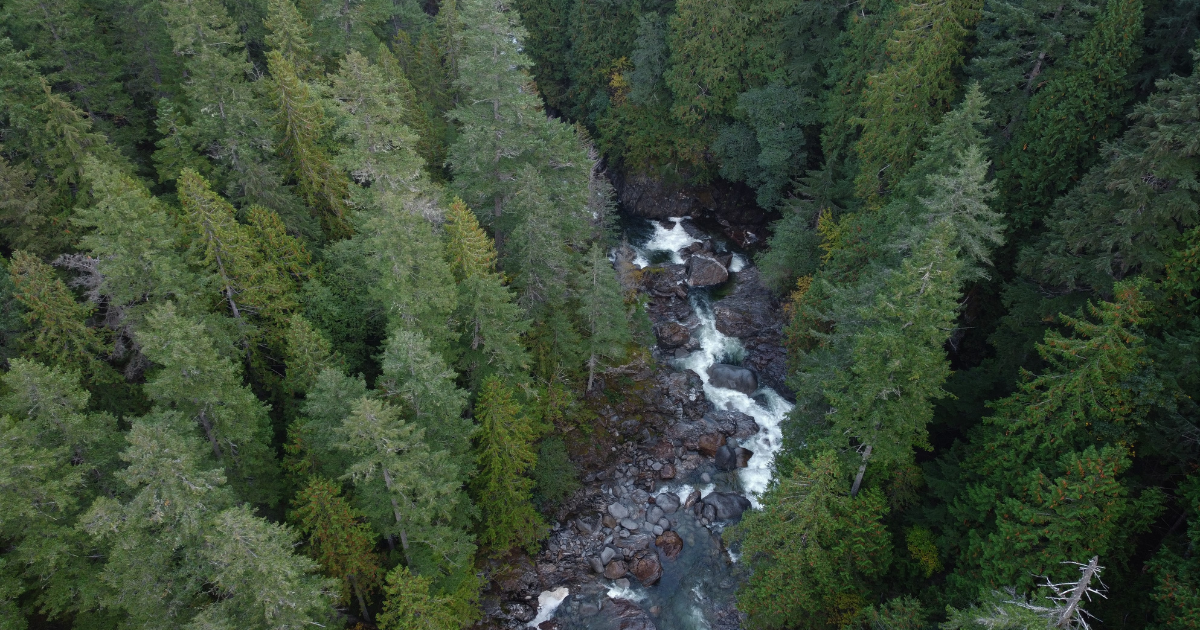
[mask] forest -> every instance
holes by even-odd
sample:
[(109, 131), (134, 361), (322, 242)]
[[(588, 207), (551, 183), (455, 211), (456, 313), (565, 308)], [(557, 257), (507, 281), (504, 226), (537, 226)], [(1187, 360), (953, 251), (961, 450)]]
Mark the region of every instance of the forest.
[[(1200, 628), (1200, 142), (1200, 0), (0, 0), (0, 628), (106, 630), (581, 628), (594, 630)], [(698, 342), (711, 303), (737, 298), (772, 315), (782, 368), (768, 401), (758, 383), (739, 395), (686, 368), (693, 355), (766, 377)], [(683, 543), (716, 551), (733, 607), (710, 602), (693, 624), (671, 617), (665, 597)], [(784, 409), (757, 492), (751, 491), (733, 431), (675, 440), (679, 428), (736, 416), (767, 436), (769, 428), (717, 400)], [(649, 250), (629, 229), (684, 230), (685, 219), (644, 207), (716, 196), (690, 246), (631, 264)], [(641, 395), (683, 401), (659, 421), (614, 411)], [(752, 497), (728, 519), (711, 483)], [(544, 596), (562, 583), (571, 588), (556, 620)], [(695, 281), (701, 258), (720, 267), (717, 281)], [(583, 567), (554, 583), (543, 567)]]

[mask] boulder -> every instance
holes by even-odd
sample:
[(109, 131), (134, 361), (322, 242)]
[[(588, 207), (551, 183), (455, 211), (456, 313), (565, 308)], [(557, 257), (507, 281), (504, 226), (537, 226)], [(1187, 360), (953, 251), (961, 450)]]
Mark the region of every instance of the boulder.
[(751, 267), (738, 273), (733, 292), (713, 305), (716, 328), (724, 334), (741, 339), (769, 332), (775, 332), (782, 328), (784, 321), (783, 315), (773, 294), (761, 282), (758, 269)]
[(705, 287), (718, 285), (724, 283), (729, 277), (728, 271), (721, 263), (711, 256), (703, 254), (695, 254), (687, 261), (687, 283), (689, 287)]
[(640, 529), (640, 524), (633, 520), (634, 519), (627, 518), (620, 520), (620, 525), (627, 530), (634, 531)]
[(744, 439), (758, 433), (759, 427), (754, 418), (742, 412), (731, 410), (714, 410), (705, 414), (703, 419), (717, 427), (729, 437)]
[(615, 503), (608, 506), (608, 513), (618, 520), (627, 518), (629, 515), (629, 509), (620, 503)]
[(641, 582), (643, 586), (650, 586), (656, 583), (661, 577), (663, 573), (663, 569), (658, 559), (656, 554), (651, 553), (646, 555), (641, 558), (634, 561), (632, 571), (633, 575)]
[(672, 560), (676, 558), (682, 550), (683, 546), (683, 542), (680, 536), (676, 533), (672, 531), (667, 531), (656, 538), (655, 543), (658, 548), (666, 558)]
[(617, 554), (615, 550), (610, 547), (605, 547), (600, 554), (600, 561), (603, 565), (607, 565)]
[(667, 321), (654, 326), (654, 332), (659, 346), (668, 349), (676, 348), (686, 345), (690, 339), (690, 332), (686, 327), (676, 322)]
[(744, 511), (750, 508), (751, 504), (749, 500), (739, 494), (727, 492), (713, 492), (703, 498), (703, 502), (706, 506), (705, 512), (707, 517), (707, 507), (712, 507), (715, 515), (707, 518), (718, 521), (727, 521), (739, 519)]
[(725, 436), (720, 433), (713, 433), (700, 436), (697, 450), (706, 457), (715, 457), (719, 448), (725, 444)]
[(667, 463), (669, 464), (664, 464), (662, 468), (659, 472), (660, 479), (667, 480), (673, 479), (676, 475), (676, 471), (674, 465)]
[(700, 490), (693, 490), (688, 496), (683, 505), (684, 509), (688, 509), (692, 508), (701, 497)]
[(655, 505), (648, 510), (647, 515), (647, 521), (653, 523), (657, 523), (665, 515), (665, 511), (659, 506)]
[(611, 604), (606, 604), (605, 610), (610, 610), (616, 623), (617, 630), (657, 630), (649, 615), (634, 602), (620, 598), (611, 600)]
[(647, 550), (653, 541), (652, 535), (641, 533), (635, 533), (625, 538), (615, 539), (614, 544), (619, 548), (623, 550), (627, 550), (631, 553)]
[(675, 513), (679, 508), (681, 502), (677, 494), (667, 492), (657, 496), (655, 504), (667, 515)]
[(743, 447), (739, 447), (735, 449), (736, 467), (739, 468), (747, 468), (749, 460), (753, 457), (754, 453), (750, 450)]
[(536, 610), (533, 608), (524, 604), (516, 602), (511, 602), (504, 605), (505, 612), (520, 622), (526, 623), (533, 620), (536, 615)]
[(600, 558), (592, 557), (588, 559), (591, 567), (595, 573), (599, 574), (603, 574), (605, 569), (604, 563), (602, 562)]
[(737, 463), (734, 449), (727, 444), (718, 448), (715, 454), (715, 464), (718, 469), (725, 471), (731, 471), (737, 468)]
[(686, 299), (688, 291), (686, 282), (688, 275), (686, 265), (670, 264), (648, 266), (643, 272), (642, 276), (643, 280), (642, 285), (651, 296), (664, 297), (671, 297)]
[(609, 563), (605, 568), (603, 574), (605, 578), (612, 580), (620, 578), (626, 575), (628, 571), (625, 564), (622, 560), (617, 560)]
[(758, 375), (753, 369), (725, 364), (714, 364), (708, 368), (709, 383), (714, 386), (738, 391), (748, 395), (753, 394), (758, 388)]

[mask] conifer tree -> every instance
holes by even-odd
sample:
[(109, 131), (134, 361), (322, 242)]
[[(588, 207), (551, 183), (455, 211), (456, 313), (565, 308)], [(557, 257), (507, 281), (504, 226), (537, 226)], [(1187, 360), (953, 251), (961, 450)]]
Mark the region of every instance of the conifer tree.
[(537, 462), (533, 443), (537, 436), (532, 422), (515, 398), (512, 389), (493, 376), (483, 382), (475, 408), (475, 416), (479, 424), (476, 442), (476, 459), (479, 472), (472, 485), (482, 514), (480, 542), (496, 555), (503, 555), (516, 546), (529, 550), (545, 535), (545, 526), (532, 504), (533, 481), (527, 475)]
[(460, 283), (469, 277), (487, 275), (495, 272), (496, 256), (494, 244), (480, 226), (478, 221), (461, 199), (455, 198), (449, 205), (446, 211), (446, 222), (443, 229), (445, 236), (447, 257), (456, 280)]
[(790, 474), (783, 475), (761, 496), (762, 510), (747, 513), (741, 523), (730, 529), (726, 535), (732, 541), (739, 541), (744, 560), (754, 569), (747, 583), (738, 590), (738, 607), (748, 615), (751, 628), (823, 628), (858, 611), (867, 580), (884, 572), (891, 562), (892, 546), (882, 520), (889, 513), (884, 496), (874, 488), (852, 497), (845, 494), (845, 482), (836, 453), (829, 451), (818, 454), (810, 464), (797, 464)]
[(346, 222), (346, 210), (345, 199), (348, 193), (348, 181), (335, 167), (322, 145), (327, 129), (322, 106), (308, 85), (298, 76), (296, 66), (279, 50), (269, 52), (267, 58), (275, 89), (274, 94), (275, 117), (280, 139), (280, 151), (299, 184), (299, 189), (309, 204), (320, 209), (321, 224), (329, 238), (349, 237), (350, 229)]
[(45, 363), (51, 366), (81, 371), (94, 385), (116, 376), (104, 360), (111, 352), (110, 347), (100, 332), (88, 325), (88, 320), (94, 309), (94, 305), (77, 303), (69, 288), (57, 277), (54, 269), (28, 253), (19, 250), (14, 253), (8, 269), (14, 288), (14, 297), (25, 309), (24, 318), (29, 328), (18, 341), (25, 356)]
[(431, 590), (431, 580), (427, 577), (414, 574), (406, 567), (398, 566), (388, 573), (384, 590), (386, 597), (384, 604), (384, 612), (378, 616), (377, 621), (381, 630), (451, 630), (460, 627), (460, 621), (455, 617), (452, 603), (449, 597), (436, 595)]
[(292, 519), (296, 522), (299, 533), (308, 538), (308, 554), (319, 563), (325, 574), (341, 581), (341, 601), (348, 604), (352, 595), (356, 598), (364, 619), (371, 619), (367, 607), (367, 595), (380, 586), (382, 574), (378, 558), (374, 552), (374, 535), (369, 526), (358, 521), (362, 515), (340, 496), (341, 488), (329, 480), (314, 476), (293, 501)]
[(957, 96), (956, 71), (962, 63), (967, 36), (978, 19), (982, 3), (977, 0), (947, 0), (943, 2), (915, 2), (899, 7), (897, 14), (896, 37), (888, 41), (887, 52), (889, 61), (880, 73), (869, 75), (862, 98), (862, 133), (855, 148), (860, 169), (856, 184), (858, 196), (873, 201), (888, 191), (890, 182), (898, 182), (916, 159), (918, 145)]
[(284, 381), (284, 389), (293, 394), (297, 394), (309, 391), (315, 384), (321, 372), (328, 368), (335, 368), (340, 363), (339, 359), (334, 353), (328, 339), (300, 314), (293, 314), (289, 319), (284, 341), (286, 352), (284, 359), (286, 374)]
[[(1185, 229), (1200, 223), (1200, 183), (1195, 162), (1199, 147), (1194, 140), (1200, 135), (1200, 73), (1193, 71), (1189, 77), (1174, 76), (1159, 82), (1157, 91), (1134, 109), (1132, 126), (1120, 139), (1102, 148), (1102, 158), (1067, 195), (1059, 199), (1047, 217), (1048, 235), (1024, 252), (1021, 268), (1048, 282), (1090, 287), (1108, 293), (1113, 282), (1138, 271), (1151, 277), (1161, 274), (1168, 255), (1178, 247)], [(1200, 60), (1200, 48), (1192, 54)]]
[(382, 0), (311, 0), (307, 5), (314, 35), (313, 42), (321, 58), (327, 62), (338, 59), (352, 50), (362, 53), (370, 53), (376, 50), (380, 40), (375, 36), (375, 27), (380, 26), (397, 12), (397, 8), (393, 3)]
[(376, 386), (389, 400), (394, 400), (423, 431), (426, 442), (432, 449), (443, 452), (450, 456), (463, 477), (468, 473), (469, 463), (466, 459), (469, 448), (469, 438), (474, 428), (470, 419), (463, 416), (467, 403), (467, 394), (454, 385), (457, 375), (447, 365), (441, 356), (431, 350), (429, 341), (419, 333), (398, 328), (390, 334), (384, 346), (380, 362), (382, 372)]
[(632, 339), (622, 293), (610, 263), (598, 244), (593, 244), (585, 262), (587, 266), (581, 278), (581, 287), (577, 290), (580, 304), (579, 314), (587, 337), (585, 341), (588, 371), (587, 390), (591, 390), (596, 370), (601, 361), (621, 359), (625, 354), (626, 346)]
[(167, 302), (150, 311), (144, 327), (135, 335), (144, 354), (161, 368), (153, 372), (145, 386), (146, 393), (160, 408), (173, 410), (192, 424), (208, 442), (214, 460), (224, 467), (239, 493), (247, 500), (274, 502), (273, 486), (276, 466), (270, 448), (271, 435), (267, 409), (242, 382), (240, 370), (230, 359), (220, 354), (212, 338), (199, 321), (179, 314), (173, 303)]
[(268, 48), (280, 54), (283, 58), (291, 63), (299, 80), (309, 80), (317, 73), (319, 61), (315, 56), (310, 43), (312, 36), (312, 28), (291, 0), (269, 0), (267, 4), (267, 18), (264, 23), (268, 32), (265, 41)]
[(1143, 30), (1143, 6), (1141, 0), (1109, 0), (1085, 38), (1072, 48), (1064, 69), (1030, 100), (1028, 120), (1010, 146), (1000, 178), (1011, 223), (1016, 229), (1040, 225), (1045, 210), (1057, 195), (1068, 189), (1083, 171), (1094, 162), (1098, 144), (1114, 135), (1120, 130), (1119, 116), (1130, 95), (1127, 76), (1138, 56), (1136, 44)]
[(409, 567), (415, 567), (414, 561), (419, 559), (413, 546), (418, 543), (433, 550), (431, 554), (435, 568), (461, 564), (474, 550), (462, 532), (444, 524), (450, 518), (458, 498), (457, 470), (441, 453), (432, 451), (424, 440), (424, 431), (401, 418), (400, 410), (387, 403), (365, 397), (356, 401), (338, 431), (341, 440), (340, 447), (351, 455), (351, 462), (344, 478), (352, 480), (358, 489), (357, 500), (377, 531), (386, 536), (398, 536)]

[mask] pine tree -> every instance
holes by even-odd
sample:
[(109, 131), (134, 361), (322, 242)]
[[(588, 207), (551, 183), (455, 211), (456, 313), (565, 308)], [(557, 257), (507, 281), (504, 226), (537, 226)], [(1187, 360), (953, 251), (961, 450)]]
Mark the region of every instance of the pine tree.
[(495, 272), (496, 255), (494, 244), (480, 226), (477, 219), (460, 199), (455, 198), (446, 209), (446, 222), (443, 230), (445, 235), (447, 258), (451, 265), (456, 281), (461, 282), (470, 277), (487, 275)]
[(596, 369), (602, 360), (618, 360), (625, 355), (627, 345), (632, 341), (622, 293), (611, 265), (598, 244), (593, 244), (588, 255), (587, 267), (581, 279), (582, 286), (578, 288), (579, 314), (587, 337), (585, 341), (588, 371), (587, 390), (591, 391)]
[[(1200, 183), (1195, 159), (1200, 149), (1195, 140), (1200, 134), (1200, 74), (1194, 71), (1188, 78), (1176, 76), (1160, 81), (1156, 92), (1134, 109), (1132, 126), (1120, 139), (1102, 148), (1102, 160), (1084, 175), (1080, 184), (1058, 201), (1047, 217), (1048, 236), (1024, 252), (1021, 268), (1046, 281), (1071, 287), (1087, 286), (1108, 294), (1113, 282), (1135, 272), (1154, 277), (1161, 274), (1168, 255), (1178, 247), (1184, 230), (1200, 222)], [(1200, 48), (1192, 53), (1200, 60)]]
[(1141, 0), (1112, 0), (1107, 3), (1088, 35), (1072, 49), (1064, 69), (1030, 100), (1028, 121), (1011, 144), (1000, 176), (1011, 223), (1016, 228), (1028, 228), (1042, 224), (1044, 210), (1095, 160), (1097, 145), (1119, 132), (1119, 116), (1130, 95), (1127, 77), (1138, 55), (1136, 44), (1143, 31), (1143, 6)]
[(293, 394), (308, 392), (315, 384), (321, 372), (328, 368), (336, 368), (341, 361), (334, 353), (328, 339), (300, 314), (293, 314), (289, 320), (284, 342), (286, 353), (284, 358), (286, 375), (284, 381), (284, 389)]
[(367, 607), (367, 596), (380, 585), (382, 574), (378, 558), (374, 552), (374, 535), (369, 526), (359, 522), (361, 516), (340, 494), (342, 489), (336, 484), (320, 477), (313, 477), (294, 499), (291, 517), (296, 523), (298, 532), (308, 538), (310, 556), (318, 562), (325, 574), (341, 581), (341, 601), (348, 604), (352, 595), (356, 598), (364, 619), (370, 619)]
[(383, 589), (386, 595), (383, 613), (376, 619), (381, 630), (451, 630), (460, 627), (460, 620), (456, 619), (449, 597), (435, 595), (431, 590), (431, 582), (429, 578), (413, 574), (407, 567), (398, 566), (387, 574), (387, 582)]
[(401, 419), (399, 408), (364, 396), (356, 402), (338, 430), (342, 449), (350, 453), (352, 462), (343, 477), (352, 480), (358, 490), (357, 499), (377, 531), (386, 536), (398, 535), (409, 566), (413, 566), (416, 550), (411, 547), (418, 543), (433, 550), (432, 556), (441, 566), (459, 564), (474, 551), (462, 533), (444, 524), (450, 518), (458, 498), (457, 469), (438, 452), (431, 451), (424, 439), (423, 430)]
[(882, 521), (888, 512), (884, 496), (874, 488), (853, 497), (845, 495), (845, 483), (836, 452), (819, 453), (810, 464), (798, 464), (789, 474), (777, 476), (777, 482), (761, 496), (762, 510), (746, 513), (742, 522), (727, 531), (728, 540), (740, 542), (743, 560), (754, 569), (748, 581), (738, 591), (738, 608), (749, 615), (749, 628), (823, 628), (855, 613), (864, 603), (865, 581), (884, 572), (891, 562), (892, 544)]
[(330, 238), (342, 238), (350, 235), (350, 229), (346, 222), (346, 199), (349, 183), (335, 167), (322, 145), (327, 129), (322, 106), (308, 85), (298, 76), (296, 66), (281, 51), (275, 50), (267, 54), (268, 65), (274, 84), (275, 119), (281, 141), (279, 150), (299, 184), (299, 189), (309, 204), (319, 208), (322, 227)]
[(889, 60), (881, 72), (868, 76), (862, 98), (862, 133), (855, 147), (860, 169), (856, 184), (857, 193), (870, 203), (888, 192), (891, 183), (899, 181), (916, 159), (918, 145), (957, 96), (956, 70), (962, 63), (967, 36), (979, 17), (982, 2), (947, 0), (943, 2), (914, 2), (900, 7), (897, 12), (896, 37), (888, 42), (887, 53)]
[(271, 50), (277, 52), (292, 65), (298, 78), (302, 80), (310, 80), (317, 73), (319, 61), (315, 56), (310, 43), (312, 36), (312, 28), (291, 0), (269, 0), (267, 4), (267, 18), (263, 24), (268, 31), (265, 42)]
[(387, 21), (397, 10), (393, 3), (380, 0), (307, 0), (306, 5), (313, 28), (315, 47), (321, 58), (327, 62), (338, 59), (352, 50), (362, 53), (370, 53), (377, 49), (379, 42), (374, 30)]
[(146, 394), (162, 409), (175, 410), (207, 439), (214, 460), (224, 467), (241, 496), (249, 500), (272, 502), (276, 499), (273, 487), (276, 466), (270, 448), (271, 435), (267, 409), (242, 382), (241, 371), (230, 359), (220, 354), (212, 338), (199, 321), (179, 314), (173, 303), (167, 302), (151, 311), (136, 338), (147, 358), (162, 367), (150, 375), (145, 386)]
[(425, 440), (432, 449), (446, 453), (452, 458), (461, 475), (466, 476), (470, 465), (466, 458), (469, 449), (469, 437), (474, 429), (471, 420), (463, 415), (467, 402), (467, 394), (455, 386), (456, 374), (437, 353), (432, 351), (428, 339), (416, 332), (400, 329), (391, 332), (385, 343), (380, 361), (382, 373), (375, 386), (390, 400), (396, 401), (414, 423), (424, 431)]
[(78, 303), (66, 285), (57, 276), (53, 268), (27, 253), (18, 250), (14, 253), (8, 269), (14, 288), (14, 297), (25, 309), (24, 318), (29, 328), (18, 341), (25, 356), (55, 367), (82, 371), (94, 385), (116, 376), (103, 360), (112, 352), (101, 332), (89, 326), (87, 321), (94, 309), (94, 305)]
[(475, 416), (479, 424), (476, 442), (476, 459), (479, 472), (472, 485), (482, 514), (480, 542), (496, 555), (503, 555), (515, 547), (530, 549), (545, 535), (545, 525), (531, 503), (532, 480), (527, 475), (535, 465), (536, 459), (533, 443), (536, 438), (534, 425), (514, 397), (514, 392), (495, 377), (490, 377), (483, 383), (475, 408)]

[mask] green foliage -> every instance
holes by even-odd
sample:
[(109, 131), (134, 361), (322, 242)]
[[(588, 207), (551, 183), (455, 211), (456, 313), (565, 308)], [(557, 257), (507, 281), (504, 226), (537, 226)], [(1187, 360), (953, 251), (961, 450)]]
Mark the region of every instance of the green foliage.
[(531, 551), (545, 535), (546, 526), (532, 505), (531, 494), (535, 483), (527, 475), (536, 464), (537, 456), (533, 444), (536, 438), (535, 425), (516, 400), (514, 391), (494, 376), (483, 382), (475, 408), (475, 415), (479, 423), (476, 439), (476, 460), (479, 472), (472, 485), (481, 516), (480, 542), (495, 555), (503, 555), (516, 546)]
[(431, 350), (429, 341), (419, 333), (398, 329), (390, 335), (385, 343), (381, 360), (382, 373), (375, 384), (381, 394), (405, 410), (407, 415), (423, 430), (426, 441), (435, 450), (442, 451), (453, 459), (461, 474), (465, 477), (469, 470), (468, 456), (470, 436), (474, 428), (470, 418), (464, 416), (468, 395), (455, 385), (456, 374), (447, 365), (443, 358)]
[(368, 616), (365, 607), (370, 593), (381, 585), (382, 573), (374, 548), (375, 536), (368, 525), (359, 522), (360, 515), (341, 495), (341, 486), (320, 477), (313, 477), (294, 499), (291, 518), (296, 524), (297, 531), (308, 539), (310, 556), (320, 564), (322, 570), (327, 576), (340, 580), (341, 601), (345, 604), (350, 602), (352, 595), (357, 598), (363, 609), (364, 616)]
[(384, 591), (385, 595), (384, 612), (378, 616), (377, 623), (382, 630), (453, 630), (460, 627), (460, 620), (455, 618), (452, 601), (446, 596), (438, 596), (431, 592), (429, 578), (411, 573), (407, 567), (399, 566), (388, 573)]
[(836, 453), (824, 451), (809, 464), (799, 464), (787, 476), (780, 476), (761, 498), (762, 510), (749, 513), (725, 535), (732, 541), (740, 542), (744, 560), (752, 567), (753, 573), (738, 593), (738, 608), (749, 615), (750, 628), (820, 628), (848, 623), (862, 605), (867, 581), (886, 570), (891, 560), (892, 546), (881, 519), (889, 512), (882, 494), (870, 489), (853, 498), (846, 495), (846, 482)]
[(538, 448), (537, 459), (531, 475), (535, 482), (534, 496), (544, 510), (555, 506), (575, 492), (580, 486), (575, 464), (569, 458), (565, 444), (559, 436), (551, 436), (542, 440)]

